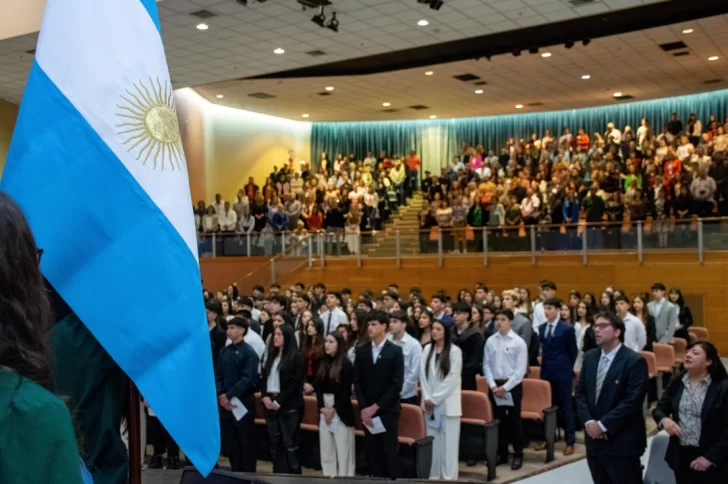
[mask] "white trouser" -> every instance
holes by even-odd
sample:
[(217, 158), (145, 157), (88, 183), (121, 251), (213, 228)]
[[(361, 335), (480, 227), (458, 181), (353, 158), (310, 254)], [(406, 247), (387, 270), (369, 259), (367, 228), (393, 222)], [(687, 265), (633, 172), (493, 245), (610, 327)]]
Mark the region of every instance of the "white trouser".
[(351, 477), (355, 475), (355, 458), (354, 445), (355, 439), (354, 428), (345, 426), (343, 423), (339, 422), (337, 430), (334, 434), (327, 428), (321, 427), (319, 430), (321, 463), (323, 475), (327, 477)]
[(431, 468), (430, 475), (430, 479), (440, 480), (454, 480), (458, 479), (458, 464), (460, 425), (460, 417), (446, 417), (442, 419), (440, 429), (427, 428), (427, 435), (434, 437)]

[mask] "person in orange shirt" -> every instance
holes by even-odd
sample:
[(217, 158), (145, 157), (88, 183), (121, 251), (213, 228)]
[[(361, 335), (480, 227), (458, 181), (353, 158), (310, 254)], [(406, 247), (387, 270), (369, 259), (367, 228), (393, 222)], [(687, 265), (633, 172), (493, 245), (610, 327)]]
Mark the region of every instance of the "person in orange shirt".
[(419, 175), (418, 175), (421, 164), (420, 157), (416, 153), (416, 151), (412, 150), (406, 160), (406, 164), (408, 169), (407, 178), (408, 181), (407, 186), (407, 196), (411, 197), (412, 193), (417, 190)]

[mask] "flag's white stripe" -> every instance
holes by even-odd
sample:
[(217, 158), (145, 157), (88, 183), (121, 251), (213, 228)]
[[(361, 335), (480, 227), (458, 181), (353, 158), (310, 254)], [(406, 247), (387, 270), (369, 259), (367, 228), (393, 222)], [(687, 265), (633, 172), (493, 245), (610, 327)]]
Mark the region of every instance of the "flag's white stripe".
[[(120, 123), (118, 104), (125, 104), (121, 97), (128, 89), (133, 91), (133, 84), (143, 80), (148, 86), (150, 77), (156, 82), (158, 77), (162, 84), (169, 83), (168, 69), (160, 34), (147, 11), (139, 0), (49, 0), (47, 6), (36, 55), (37, 62), (59, 89), (79, 111), (125, 166), (178, 231), (197, 259), (197, 250), (187, 170), (153, 169), (150, 160), (146, 165), (137, 159), (138, 151), (145, 143), (137, 147), (136, 152), (128, 152), (130, 144), (124, 146), (125, 136), (118, 133), (124, 129), (116, 126)], [(73, 149), (73, 140), (65, 140), (69, 148)], [(94, 159), (82, 160), (83, 163), (95, 163)]]

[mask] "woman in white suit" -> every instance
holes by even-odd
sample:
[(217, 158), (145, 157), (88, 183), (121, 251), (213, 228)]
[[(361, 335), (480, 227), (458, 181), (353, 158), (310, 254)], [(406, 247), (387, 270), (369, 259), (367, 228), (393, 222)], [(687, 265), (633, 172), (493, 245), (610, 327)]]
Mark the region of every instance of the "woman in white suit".
[(431, 332), (432, 342), (425, 347), (422, 353), (420, 378), (422, 394), (421, 405), (425, 412), (428, 436), (434, 437), (430, 479), (454, 480), (458, 479), (458, 461), (461, 407), (461, 387), (462, 351), (451, 342), (451, 332), (438, 320), (432, 323)]

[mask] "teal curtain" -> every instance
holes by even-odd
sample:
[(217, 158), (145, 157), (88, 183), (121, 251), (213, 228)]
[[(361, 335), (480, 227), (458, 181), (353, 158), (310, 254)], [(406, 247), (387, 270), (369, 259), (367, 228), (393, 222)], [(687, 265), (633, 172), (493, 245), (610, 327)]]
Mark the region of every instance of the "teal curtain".
[[(370, 150), (377, 156), (380, 150), (386, 150), (389, 155), (405, 155), (414, 148), (422, 157), (424, 167), (433, 170), (447, 165), (453, 156), (458, 154), (458, 147), (464, 142), (483, 145), (487, 149), (499, 150), (510, 137), (528, 139), (533, 132), (542, 137), (547, 128), (557, 137), (563, 129), (566, 125), (575, 133), (578, 128), (583, 128), (591, 135), (596, 132), (601, 134), (605, 131), (607, 123), (612, 122), (621, 129), (628, 124), (636, 132), (642, 117), (646, 117), (651, 127), (658, 133), (670, 117), (670, 113), (677, 112), (684, 124), (690, 113), (695, 113), (703, 123), (704, 130), (708, 129), (707, 122), (711, 114), (715, 115), (721, 125), (728, 113), (728, 89), (713, 92), (628, 103), (617, 103), (607, 106), (526, 114), (420, 121), (350, 122), (313, 123), (311, 139), (311, 158), (316, 168), (322, 152), (327, 152), (329, 159), (334, 159), (338, 153), (354, 153), (358, 159), (363, 159)], [(441, 137), (436, 142), (432, 137)]]

